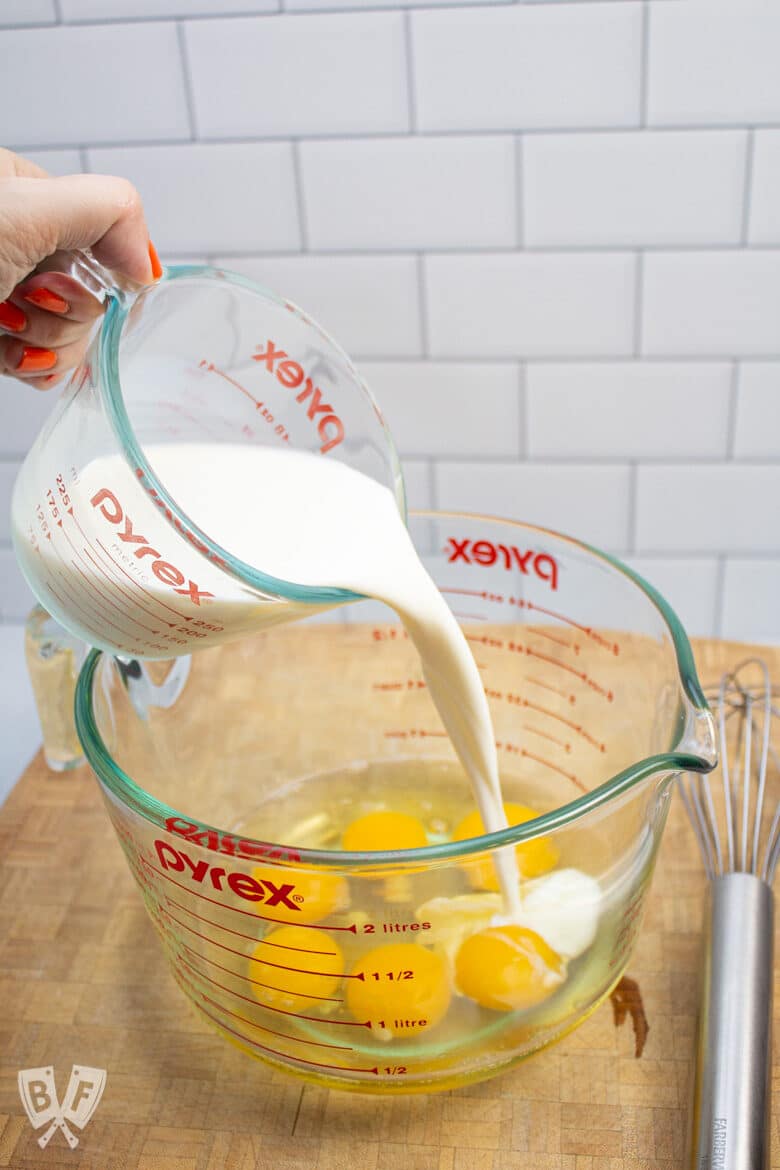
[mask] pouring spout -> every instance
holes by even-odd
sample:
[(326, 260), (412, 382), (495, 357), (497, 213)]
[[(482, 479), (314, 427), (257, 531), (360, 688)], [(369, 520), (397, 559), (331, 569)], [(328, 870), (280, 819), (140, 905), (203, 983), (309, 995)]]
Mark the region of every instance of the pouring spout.
[(703, 696), (700, 703), (693, 702), (687, 695), (683, 698), (684, 708), (684, 726), (678, 750), (691, 755), (699, 763), (691, 765), (691, 770), (710, 773), (718, 764), (717, 738), (714, 717)]

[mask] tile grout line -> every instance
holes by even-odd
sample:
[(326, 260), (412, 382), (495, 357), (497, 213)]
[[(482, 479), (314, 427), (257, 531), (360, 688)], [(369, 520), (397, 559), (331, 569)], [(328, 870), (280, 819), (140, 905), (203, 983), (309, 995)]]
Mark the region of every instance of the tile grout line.
[(736, 433), (740, 372), (740, 362), (736, 360), (732, 363), (727, 410), (726, 458), (730, 461), (736, 461)]
[(179, 20), (176, 23), (176, 32), (188, 120), (190, 128), (190, 142), (198, 141), (197, 122), (195, 108), (194, 91), (186, 42), (186, 35), (183, 21)]
[(62, 10), (61, 0), (53, 0), (53, 7), (54, 7), (57, 24), (62, 25), (64, 21)]
[(526, 230), (525, 215), (526, 194), (524, 185), (525, 177), (524, 138), (522, 133), (515, 136), (514, 170), (516, 193), (516, 231), (517, 247), (521, 249), (525, 247)]
[(437, 475), (436, 477), (437, 462), (435, 458), (430, 458), (427, 463), (428, 471), (428, 487), (432, 510), (439, 510), (438, 488)]
[(530, 444), (529, 415), (528, 374), (527, 363), (520, 361), (518, 365), (518, 436), (519, 458), (527, 462), (529, 458)]
[(755, 144), (755, 130), (751, 126), (748, 130), (745, 154), (745, 169), (743, 191), (743, 197), (742, 218), (740, 236), (740, 244), (744, 247), (748, 245), (748, 241), (752, 203)]
[(639, 100), (640, 128), (646, 129), (648, 124), (649, 70), (650, 42), (650, 9), (648, 0), (644, 0), (642, 7), (639, 76), (639, 85), (640, 89)]
[(628, 511), (627, 542), (631, 555), (637, 555), (638, 503), (638, 464), (637, 460), (632, 460), (629, 465), (628, 496)]
[(423, 358), (430, 358), (430, 334), (428, 310), (427, 283), (425, 264), (425, 255), (422, 251), (416, 254), (417, 284), (419, 308), (420, 339)]
[(715, 622), (714, 637), (722, 637), (725, 613), (725, 587), (726, 559), (725, 554), (719, 553), (717, 559), (715, 585)]
[(644, 254), (643, 250), (638, 250), (635, 255), (634, 299), (633, 344), (633, 357), (638, 360), (642, 355), (643, 331), (644, 281)]
[(300, 250), (292, 255), (309, 254), (309, 231), (306, 210), (304, 191), (302, 162), (300, 152), (300, 142), (297, 138), (291, 141), (293, 173), (297, 213), (299, 225), (300, 243)]
[(409, 131), (413, 134), (417, 133), (419, 121), (418, 117), (414, 65), (414, 45), (411, 13), (408, 9), (402, 13), (403, 21), (406, 74), (406, 84), (408, 111)]
[[(388, 130), (326, 131), (312, 131), (298, 135), (301, 139), (322, 142), (332, 141), (338, 144), (348, 141), (378, 142), (395, 139), (407, 140), (410, 136), (408, 129), (400, 126)], [(590, 136), (631, 133), (639, 135), (645, 132), (640, 127), (572, 125), (568, 127), (525, 127), (522, 132), (524, 137), (543, 136)], [(463, 128), (451, 129), (440, 127), (416, 130), (416, 134), (421, 138), (463, 139), (474, 138), (514, 139), (517, 133), (515, 129), (499, 126), (483, 128)], [(158, 138), (102, 139), (89, 144), (95, 148), (112, 149), (146, 147), (168, 147), (188, 142), (186, 138), (163, 136)], [(211, 136), (201, 136), (199, 141), (209, 145), (225, 145), (275, 143), (286, 140), (290, 135), (284, 132), (253, 135), (242, 134)], [(655, 131), (662, 130), (682, 134), (750, 130), (755, 129), (742, 123), (651, 127)], [(13, 143), (12, 148), (18, 151), (74, 148), (78, 145), (73, 139), (62, 142), (27, 141)], [(780, 122), (760, 123), (759, 129), (780, 130)], [(0, 32), (11, 30), (0, 27)]]

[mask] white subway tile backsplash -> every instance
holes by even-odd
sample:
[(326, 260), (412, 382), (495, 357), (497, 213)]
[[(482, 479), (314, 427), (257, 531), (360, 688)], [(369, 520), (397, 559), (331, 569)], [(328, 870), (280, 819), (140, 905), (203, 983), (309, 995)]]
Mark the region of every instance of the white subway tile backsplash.
[(688, 557), (672, 558), (630, 556), (626, 558), (626, 563), (641, 575), (661, 593), (680, 619), (688, 635), (694, 637), (711, 636), (716, 628), (718, 589), (718, 562), (716, 557), (692, 558)]
[(0, 377), (0, 458), (19, 457), (24, 456), (38, 434), (46, 418), (59, 396), (59, 391), (55, 388), (48, 392), (34, 390), (15, 378)]
[(732, 371), (729, 363), (638, 362), (529, 364), (527, 369), (528, 455), (555, 458), (596, 456), (616, 458), (700, 457), (725, 458), (728, 450), (729, 403)]
[(754, 153), (749, 216), (749, 242), (759, 244), (780, 243), (780, 130), (756, 130), (754, 138)]
[(632, 350), (635, 284), (633, 256), (620, 254), (493, 254), (429, 256), (425, 265), (431, 354), (438, 357), (474, 357), (628, 355)]
[(286, 16), (192, 22), (185, 27), (192, 76), (198, 133), (203, 137), (230, 137), (403, 131), (409, 128), (409, 118), (403, 19), (399, 13), (353, 13), (291, 17)]
[(738, 242), (741, 228), (747, 132), (736, 131), (650, 131), (540, 135), (528, 136), (523, 143), (525, 245), (646, 245)]
[(0, 547), (0, 622), (24, 622), (35, 603), (35, 599), (18, 566), (13, 550), (9, 547)]
[(143, 196), (150, 232), (159, 251), (200, 253), (221, 250), (281, 250), (298, 247), (300, 241), (291, 144), (287, 143), (184, 145), (90, 150), (89, 161), (91, 171), (125, 175), (137, 186)]
[(752, 559), (733, 557), (726, 561), (721, 635), (727, 638), (749, 641), (780, 643), (780, 624), (777, 619), (780, 606), (780, 559)]
[(732, 251), (649, 253), (644, 258), (642, 349), (648, 354), (711, 356), (768, 356), (780, 353), (780, 328), (777, 311), (780, 300), (780, 251)]
[(637, 522), (636, 545), (639, 552), (719, 553), (728, 551), (759, 553), (780, 551), (780, 527), (777, 522), (780, 493), (780, 464), (753, 465), (721, 463), (683, 466), (664, 464), (639, 466), (637, 474)]
[(428, 248), (513, 246), (516, 241), (515, 143), (508, 137), (452, 137), (448, 136), (338, 141), (312, 141), (301, 144), (301, 165), (309, 243), (313, 249)]
[(517, 458), (520, 450), (519, 369), (512, 363), (372, 362), (361, 362), (360, 367), (387, 421), (401, 455), (442, 457), (475, 456)]
[(31, 161), (51, 175), (57, 176), (81, 173), (82, 169), (79, 151), (71, 149), (61, 150), (27, 150), (23, 151), (23, 157)]
[(60, 0), (64, 21), (83, 21), (128, 18), (145, 18), (204, 16), (253, 13), (276, 12), (279, 8), (279, 0)]
[(0, 0), (0, 27), (18, 25), (30, 25), (50, 23), (56, 23), (57, 15), (54, 0)]
[(773, 459), (780, 459), (780, 362), (742, 362), (739, 373), (734, 450), (734, 456)]
[(638, 125), (640, 96), (639, 69), (641, 4), (627, 2), (563, 6), (525, 5), (490, 8), (415, 12), (412, 18), (416, 97), (420, 128), (427, 130), (513, 129), (553, 127)]
[(780, 7), (772, 0), (744, 0), (740, 3), (707, 3), (702, 0), (690, 0), (686, 3), (656, 3), (649, 5), (649, 34), (648, 115), (650, 124), (764, 123), (777, 121), (780, 114), (780, 71), (777, 67), (777, 45), (780, 40)]
[[(778, 497), (780, 493), (780, 86), (780, 6), (773, 0), (740, 3), (454, 0), (0, 0), (0, 99), (7, 141), (55, 176), (88, 169), (129, 176), (145, 199), (150, 232), (164, 263), (220, 262), (299, 302), (352, 354), (377, 397), (403, 456), (411, 507), (448, 506), (531, 518), (624, 554), (667, 596), (689, 630), (780, 639)], [(23, 620), (32, 603), (8, 547), (11, 478), (57, 399), (0, 377), (0, 621)]]
[(439, 508), (487, 514), (541, 525), (587, 541), (606, 550), (623, 552), (628, 545), (629, 505), (629, 467), (588, 465), (570, 466), (536, 464), (441, 462), (435, 468)]
[[(2, 68), (0, 72), (0, 108), (14, 113), (6, 118), (4, 145), (55, 145), (65, 143), (147, 140), (189, 137), (189, 127), (175, 25), (163, 22), (12, 30), (2, 33)], [(20, 101), (21, 94), (38, 96)]]
[(351, 356), (419, 356), (422, 351), (418, 278), (416, 259), (410, 256), (304, 256), (246, 259), (225, 258), (223, 266), (242, 273), (297, 303), (326, 328)]

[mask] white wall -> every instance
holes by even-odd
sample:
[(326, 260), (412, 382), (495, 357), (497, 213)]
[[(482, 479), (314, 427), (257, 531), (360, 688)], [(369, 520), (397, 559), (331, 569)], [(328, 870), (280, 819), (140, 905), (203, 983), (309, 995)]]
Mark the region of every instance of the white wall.
[[(203, 257), (250, 274), (309, 308), (356, 357), (373, 385), (407, 462), (412, 503), (506, 513), (569, 530), (631, 560), (667, 594), (692, 632), (780, 639), (780, 8), (776, 3), (502, 2), (283, 0), (202, 0), (0, 0), (0, 138), (56, 173), (84, 169), (126, 174), (142, 189), (154, 239), (164, 259)], [(7, 503), (13, 473), (49, 402), (6, 381), (0, 394), (0, 618), (22, 619), (30, 603), (8, 546)]]

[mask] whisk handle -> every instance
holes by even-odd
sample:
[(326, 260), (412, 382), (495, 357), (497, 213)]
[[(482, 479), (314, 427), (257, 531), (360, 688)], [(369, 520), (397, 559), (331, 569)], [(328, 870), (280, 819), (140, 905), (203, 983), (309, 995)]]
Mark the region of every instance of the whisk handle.
[(770, 887), (753, 874), (737, 872), (713, 879), (699, 1028), (699, 1046), (694, 1091), (691, 1170), (769, 1170), (769, 1144), (774, 900)]

